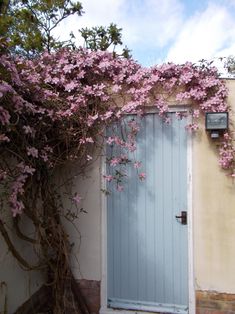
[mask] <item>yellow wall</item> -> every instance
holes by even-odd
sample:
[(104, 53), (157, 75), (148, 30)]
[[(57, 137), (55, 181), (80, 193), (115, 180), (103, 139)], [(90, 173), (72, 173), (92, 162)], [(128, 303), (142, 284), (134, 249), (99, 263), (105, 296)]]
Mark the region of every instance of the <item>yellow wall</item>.
[[(218, 153), (216, 147), (216, 143), (208, 137), (205, 131), (203, 131), (193, 139), (193, 205), (194, 227), (194, 242), (195, 272), (196, 288), (204, 290), (213, 290), (221, 292), (230, 292), (235, 293), (235, 182), (230, 178), (226, 176), (226, 172), (220, 169), (218, 163)], [(235, 112), (235, 80), (228, 80), (227, 85), (229, 89), (229, 94), (228, 101)], [(234, 114), (229, 118), (235, 121), (235, 116)]]

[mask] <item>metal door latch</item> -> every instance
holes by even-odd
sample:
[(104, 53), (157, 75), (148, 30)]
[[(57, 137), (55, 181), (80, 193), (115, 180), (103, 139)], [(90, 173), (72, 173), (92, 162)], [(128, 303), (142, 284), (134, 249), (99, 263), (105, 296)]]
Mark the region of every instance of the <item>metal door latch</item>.
[(181, 216), (175, 216), (176, 219), (181, 219), (181, 224), (186, 225), (187, 225), (187, 211), (181, 211)]

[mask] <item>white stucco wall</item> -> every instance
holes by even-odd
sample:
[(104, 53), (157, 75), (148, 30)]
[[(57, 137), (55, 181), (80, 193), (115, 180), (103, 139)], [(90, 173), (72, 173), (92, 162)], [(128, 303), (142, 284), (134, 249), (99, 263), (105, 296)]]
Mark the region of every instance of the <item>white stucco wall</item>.
[[(24, 271), (19, 265), (15, 259), (12, 255), (8, 250), (0, 234), (0, 313), (4, 313), (3, 310), (6, 302), (7, 306), (8, 314), (12, 313), (40, 287), (43, 281), (43, 273), (36, 271)], [(1, 215), (1, 219), (6, 222), (6, 225), (10, 236), (14, 244), (18, 251), (26, 260), (35, 265), (35, 256), (33, 250), (29, 250), (26, 242), (19, 240), (12, 230), (12, 220), (10, 212), (6, 212), (0, 214), (4, 216), (4, 219)], [(32, 236), (32, 227), (27, 219), (22, 216), (23, 222), (22, 222), (24, 233), (29, 236)]]
[[(83, 208), (85, 212), (79, 213), (78, 217), (73, 224), (65, 220), (64, 222), (66, 229), (70, 235), (70, 240), (74, 245), (73, 249), (72, 260), (73, 271), (76, 278), (82, 278), (94, 280), (101, 280), (101, 177), (101, 161), (99, 159), (93, 163), (87, 172), (85, 177), (78, 176), (73, 182), (73, 188), (68, 191), (64, 189), (64, 193), (69, 192), (76, 193), (82, 197), (81, 204), (78, 208)], [(67, 177), (71, 177), (76, 173), (77, 169), (76, 166), (68, 167), (65, 171), (61, 171), (60, 181)], [(65, 208), (71, 206), (71, 202), (69, 202), (65, 203), (64, 202)]]

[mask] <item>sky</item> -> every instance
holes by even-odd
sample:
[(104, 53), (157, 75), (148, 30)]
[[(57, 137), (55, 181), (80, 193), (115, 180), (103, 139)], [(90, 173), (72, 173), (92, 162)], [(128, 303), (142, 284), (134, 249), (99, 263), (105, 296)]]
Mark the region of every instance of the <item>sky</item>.
[[(202, 59), (210, 60), (213, 58), (225, 57), (231, 55), (235, 55), (235, 0), (215, 0), (211, 1), (203, 0), (81, 0), (84, 11), (84, 15), (80, 17), (74, 16), (62, 22), (56, 34), (64, 40), (71, 30), (78, 36), (78, 28), (97, 26), (107, 26), (111, 23), (116, 23), (118, 27), (122, 28), (122, 35), (123, 43), (131, 50), (133, 58), (144, 66), (150, 66), (166, 62), (183, 63), (187, 61), (196, 62)], [(83, 41), (78, 37), (78, 42), (82, 45)]]

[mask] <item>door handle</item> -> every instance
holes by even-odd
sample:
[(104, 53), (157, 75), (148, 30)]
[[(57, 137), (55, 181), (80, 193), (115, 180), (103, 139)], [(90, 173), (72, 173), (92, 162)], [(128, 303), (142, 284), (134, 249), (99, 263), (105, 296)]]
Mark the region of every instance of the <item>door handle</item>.
[(181, 216), (177, 216), (176, 214), (175, 218), (178, 219), (176, 220), (181, 219), (181, 224), (186, 225), (187, 225), (187, 211), (181, 211)]

